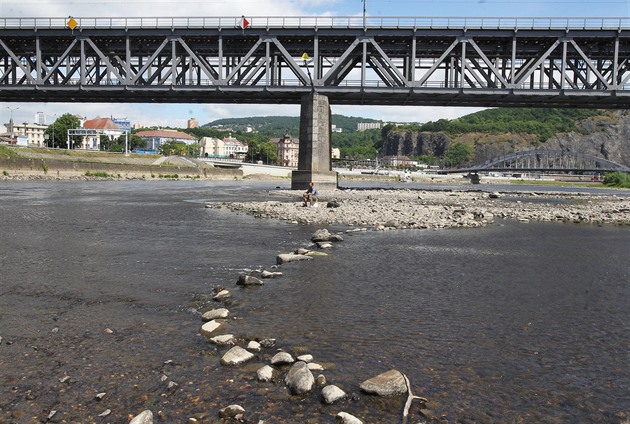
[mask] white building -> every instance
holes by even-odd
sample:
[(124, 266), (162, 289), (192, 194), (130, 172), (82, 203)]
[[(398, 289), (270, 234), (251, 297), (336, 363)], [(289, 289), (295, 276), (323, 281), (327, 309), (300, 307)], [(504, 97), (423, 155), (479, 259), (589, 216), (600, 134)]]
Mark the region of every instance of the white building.
[(150, 150), (157, 151), (162, 143), (167, 143), (172, 141), (189, 145), (197, 143), (197, 139), (191, 135), (175, 130), (153, 130), (141, 131), (134, 134), (147, 142), (147, 149)]
[(278, 141), (277, 146), (278, 163), (282, 166), (292, 167), (297, 168), (298, 164), (299, 152), (299, 139), (292, 138), (289, 134), (285, 134), (285, 136)]
[(223, 139), (224, 140), (212, 137), (203, 137), (200, 141), (201, 155), (206, 157), (225, 158), (243, 159), (248, 151), (248, 145), (245, 144), (230, 136)]
[(223, 141), (217, 138), (211, 137), (203, 137), (200, 141), (200, 155), (207, 157), (225, 157), (225, 152), (224, 145)]
[(15, 124), (11, 118), (9, 124), (4, 124), (7, 130), (7, 133), (11, 135), (18, 140), (20, 145), (36, 147), (42, 147), (46, 146), (46, 142), (44, 134), (48, 126), (46, 125), (24, 123), (22, 124)]
[[(88, 120), (82, 120), (81, 125), (81, 129), (75, 133), (82, 136), (80, 148), (86, 150), (100, 150), (100, 140), (101, 136), (105, 136), (112, 140), (116, 139), (124, 134), (124, 130), (109, 118), (96, 117), (96, 118)], [(82, 130), (94, 130), (84, 132)]]
[(234, 138), (230, 136), (222, 140), (224, 144), (225, 155), (230, 158), (236, 158), (243, 159), (248, 151), (248, 145), (241, 142)]

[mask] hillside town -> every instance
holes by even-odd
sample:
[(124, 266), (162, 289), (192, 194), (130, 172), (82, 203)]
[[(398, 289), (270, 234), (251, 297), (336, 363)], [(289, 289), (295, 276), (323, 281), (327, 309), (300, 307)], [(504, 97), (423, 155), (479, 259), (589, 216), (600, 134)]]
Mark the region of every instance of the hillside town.
[[(144, 129), (138, 124), (132, 125), (129, 119), (111, 116), (103, 118), (99, 116), (92, 118), (76, 116), (79, 123), (78, 128), (67, 128), (65, 139), (55, 138), (54, 122), (48, 124), (44, 112), (38, 112), (33, 123), (15, 123), (12, 118), (4, 124), (5, 130), (0, 136), (0, 142), (24, 147), (53, 148), (64, 148), (87, 151), (100, 151), (107, 150), (104, 145), (104, 140), (109, 140), (110, 143), (121, 138), (128, 139), (132, 135), (142, 140), (143, 147), (125, 148), (125, 153), (148, 154), (169, 154), (168, 150), (164, 151), (163, 147), (170, 144), (196, 147), (192, 150), (198, 157), (239, 161), (244, 161), (249, 150), (248, 143), (235, 137), (231, 134), (223, 138), (211, 137), (196, 137), (179, 129)], [(299, 152), (299, 139), (286, 134), (278, 139), (270, 139), (269, 142), (274, 144), (277, 156), (273, 161), (275, 165), (297, 168)], [(192, 117), (187, 124), (187, 130), (200, 127), (198, 121)], [(358, 131), (376, 127), (374, 123), (362, 123), (358, 125)], [(332, 148), (332, 157), (338, 159), (340, 155), (339, 148)], [(248, 132), (254, 131), (249, 127)]]

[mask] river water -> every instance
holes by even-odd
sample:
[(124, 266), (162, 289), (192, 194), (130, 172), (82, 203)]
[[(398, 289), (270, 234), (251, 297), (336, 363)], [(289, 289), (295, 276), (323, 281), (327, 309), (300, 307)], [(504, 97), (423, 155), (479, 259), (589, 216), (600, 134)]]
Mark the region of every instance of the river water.
[[(262, 287), (242, 289), (235, 286), (239, 272), (273, 267), (276, 255), (309, 246), (313, 227), (260, 219), (219, 209), (205, 209), (204, 202), (261, 200), (273, 197), (274, 188), (286, 189), (289, 182), (109, 181), (101, 182), (2, 182), (0, 195), (0, 423), (64, 422), (81, 423), (124, 423), (144, 409), (151, 409), (163, 423), (184, 423), (194, 415), (202, 422), (219, 423), (218, 409), (236, 402), (245, 408), (247, 423), (333, 423), (337, 412), (344, 410), (370, 423), (399, 423), (405, 398), (379, 399), (360, 393), (359, 382), (395, 367), (409, 377), (414, 394), (428, 398), (426, 417), (415, 400), (410, 422), (479, 423), (627, 423), (630, 418), (630, 227), (500, 221), (486, 228), (351, 233), (333, 247), (329, 256), (280, 266), (284, 276), (270, 280)], [(317, 391), (303, 397), (288, 396), (283, 383), (258, 383), (254, 372), (278, 350), (308, 351), (326, 367), (325, 378), (350, 393), (350, 399), (331, 406), (322, 405)], [(220, 366), (219, 358), (226, 349), (211, 346), (199, 334), (201, 309), (219, 305), (210, 298), (218, 286), (233, 291), (227, 331), (245, 338), (276, 338), (277, 345), (260, 353), (254, 363), (234, 368)]]

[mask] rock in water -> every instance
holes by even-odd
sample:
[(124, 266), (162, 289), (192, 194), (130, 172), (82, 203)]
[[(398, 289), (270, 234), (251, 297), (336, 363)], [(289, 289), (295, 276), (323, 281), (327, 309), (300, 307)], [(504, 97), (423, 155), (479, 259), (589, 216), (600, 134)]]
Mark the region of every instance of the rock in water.
[(259, 286), (264, 284), (265, 283), (261, 280), (253, 276), (247, 275), (240, 275), (238, 280), (236, 284), (240, 286)]
[(221, 359), (221, 363), (224, 365), (238, 365), (243, 363), (255, 357), (255, 355), (249, 352), (243, 348), (239, 346), (234, 346), (229, 350), (225, 353)]
[(331, 404), (337, 401), (346, 397), (347, 395), (343, 390), (338, 387), (334, 385), (330, 385), (322, 388), (322, 400), (327, 404)]
[(305, 394), (312, 390), (315, 380), (313, 375), (305, 362), (299, 361), (292, 365), (285, 379), (285, 383), (292, 394)]
[(408, 392), (403, 374), (399, 371), (395, 370), (391, 370), (369, 379), (360, 384), (360, 388), (365, 392), (382, 396), (387, 396), (400, 394)]
[(339, 412), (336, 416), (336, 423), (341, 424), (363, 424), (361, 420), (350, 414), (345, 412)]

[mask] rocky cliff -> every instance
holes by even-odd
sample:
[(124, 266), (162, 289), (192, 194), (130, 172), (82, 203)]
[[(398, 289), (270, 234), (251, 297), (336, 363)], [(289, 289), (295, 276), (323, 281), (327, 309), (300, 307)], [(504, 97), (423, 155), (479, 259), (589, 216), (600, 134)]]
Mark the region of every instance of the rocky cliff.
[(630, 167), (630, 111), (622, 111), (602, 111), (602, 114), (577, 122), (577, 131), (566, 133), (559, 133), (544, 142), (540, 142), (537, 137), (529, 134), (503, 134), (469, 133), (453, 136), (440, 132), (400, 131), (390, 131), (383, 141), (382, 156), (410, 156), (428, 155), (443, 157), (452, 143), (463, 143), (473, 146), (475, 151), (473, 163), (480, 163), (511, 152), (539, 149), (560, 150), (568, 152), (577, 152), (601, 157)]

